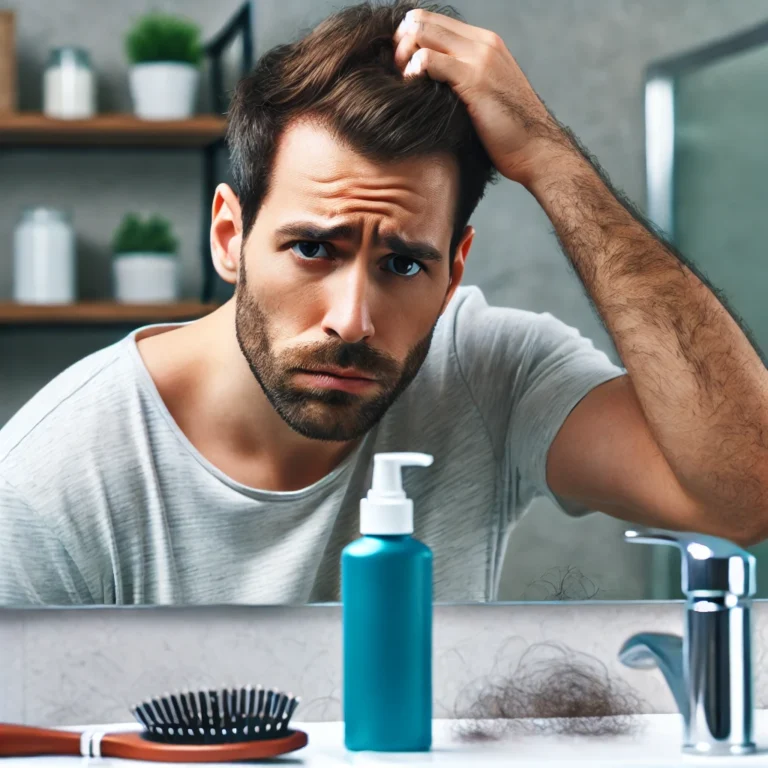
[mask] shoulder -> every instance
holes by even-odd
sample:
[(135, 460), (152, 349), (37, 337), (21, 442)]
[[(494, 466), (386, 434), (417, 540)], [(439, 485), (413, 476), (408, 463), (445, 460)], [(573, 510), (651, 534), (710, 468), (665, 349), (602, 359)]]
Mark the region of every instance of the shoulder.
[[(514, 308), (490, 306), (479, 287), (467, 287), (458, 289), (436, 327), (434, 350), (430, 350), (427, 381), (438, 384), (440, 393), (462, 392), (480, 414), (497, 448), (505, 438), (512, 415), (523, 399), (533, 393), (557, 393), (565, 389), (568, 382), (599, 381), (616, 375), (621, 371), (610, 362), (608, 356), (577, 330), (548, 313), (539, 313)], [(542, 408), (547, 410), (545, 397)]]
[(472, 342), (481, 343), (499, 336), (511, 336), (518, 341), (520, 336), (533, 330), (544, 331), (564, 331), (578, 335), (578, 331), (561, 322), (547, 312), (541, 313), (516, 308), (490, 305), (481, 289), (475, 285), (458, 288), (440, 320), (446, 329), (452, 331), (457, 344)]
[(592, 346), (591, 341), (582, 337), (577, 329), (569, 326), (549, 313), (540, 313), (514, 308), (489, 305), (481, 289), (473, 286), (459, 288), (441, 318), (435, 336), (443, 349), (452, 351), (464, 376), (472, 378), (474, 372), (482, 378), (495, 373), (513, 374), (525, 361), (545, 355), (568, 341)]
[[(530, 325), (535, 322), (536, 314), (519, 310), (489, 306), (479, 287), (459, 287), (436, 325), (429, 353), (413, 384), (404, 394), (390, 418), (399, 417), (399, 430), (410, 430), (411, 434), (439, 432), (442, 436), (470, 430), (487, 435), (495, 449), (501, 445), (519, 381), (514, 372), (519, 365), (519, 351), (530, 334)], [(447, 420), (446, 414), (455, 414)]]
[(114, 424), (113, 418), (105, 418), (105, 414), (115, 412), (115, 402), (125, 397), (130, 375), (129, 364), (125, 348), (125, 339), (80, 360), (55, 377), (22, 406), (0, 430), (0, 474), (15, 478), (15, 483), (23, 485), (24, 478), (35, 476), (40, 482), (49, 477), (59, 468), (72, 468), (75, 460), (86, 452), (89, 446), (99, 442)]

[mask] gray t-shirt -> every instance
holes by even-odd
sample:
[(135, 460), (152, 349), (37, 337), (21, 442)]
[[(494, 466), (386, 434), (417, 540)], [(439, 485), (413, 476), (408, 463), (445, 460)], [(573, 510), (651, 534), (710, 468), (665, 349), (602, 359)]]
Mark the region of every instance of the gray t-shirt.
[(432, 468), (405, 469), (404, 486), (415, 508), (415, 535), (434, 552), (434, 598), (440, 601), (494, 600), (509, 532), (535, 495), (544, 495), (559, 503), (546, 484), (546, 457), (551, 442), (572, 408), (595, 386), (624, 373), (576, 331), (549, 315), (489, 306), (478, 288), (461, 288), (438, 323), (429, 355), (416, 378), (382, 419), (336, 469), (310, 487), (290, 492), (267, 492), (235, 482), (201, 455), (174, 422), (142, 361), (135, 342), (142, 329), (72, 365), (43, 388), (0, 430), (0, 604), (295, 603), (335, 601), (339, 598), (341, 549), (359, 535), (359, 502), (369, 488), (373, 453), (389, 451), (422, 451), (435, 456)]

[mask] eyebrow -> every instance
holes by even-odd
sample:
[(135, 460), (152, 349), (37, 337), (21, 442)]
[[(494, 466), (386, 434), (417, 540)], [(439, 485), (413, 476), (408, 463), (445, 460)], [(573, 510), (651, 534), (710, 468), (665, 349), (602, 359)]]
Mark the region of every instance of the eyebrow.
[[(290, 222), (278, 228), (275, 233), (279, 236), (290, 237), (299, 240), (317, 241), (352, 240), (357, 233), (357, 227), (347, 224), (336, 225), (331, 227), (323, 227), (311, 222)], [(380, 238), (376, 237), (376, 243), (381, 242), (398, 255), (421, 260), (439, 263), (443, 260), (443, 256), (439, 250), (427, 242), (407, 240), (393, 233)]]

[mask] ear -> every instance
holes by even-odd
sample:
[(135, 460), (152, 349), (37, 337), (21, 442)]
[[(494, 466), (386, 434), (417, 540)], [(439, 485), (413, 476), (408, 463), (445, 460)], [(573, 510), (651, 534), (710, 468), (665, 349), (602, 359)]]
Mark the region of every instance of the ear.
[(468, 224), (458, 244), (456, 250), (451, 270), (450, 280), (447, 293), (441, 311), (441, 315), (445, 310), (458, 287), (463, 277), (466, 260), (469, 254), (476, 230)]
[(241, 208), (236, 194), (228, 185), (222, 183), (217, 186), (214, 197), (212, 209), (212, 220), (210, 234), (211, 254), (216, 271), (222, 279), (234, 285), (237, 281), (237, 272), (239, 263), (242, 239), (242, 223)]

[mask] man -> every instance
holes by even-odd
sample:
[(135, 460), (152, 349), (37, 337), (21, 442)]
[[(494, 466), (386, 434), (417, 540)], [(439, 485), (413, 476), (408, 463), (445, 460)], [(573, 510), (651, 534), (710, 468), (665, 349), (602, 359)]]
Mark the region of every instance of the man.
[[(212, 254), (218, 274), (237, 286), (234, 299), (192, 324), (148, 327), (72, 366), (36, 395), (0, 432), (0, 601), (61, 603), (304, 602), (338, 598), (340, 549), (358, 533), (358, 502), (368, 489), (372, 454), (392, 449), (434, 454), (435, 465), (405, 478), (416, 512), (416, 535), (434, 549), (436, 600), (494, 598), (508, 533), (534, 495), (548, 495), (572, 515), (598, 509), (633, 523), (705, 532), (746, 544), (762, 539), (768, 529), (768, 375), (747, 338), (710, 289), (617, 198), (570, 133), (548, 113), (499, 37), (448, 15), (400, 4), (346, 7), (298, 42), (271, 50), (236, 91), (228, 129), (236, 189), (220, 184), (213, 201)], [(478, 289), (459, 289), (474, 232), (468, 221), (494, 171), (526, 187), (543, 207), (617, 346), (626, 372), (553, 316), (488, 307)]]

